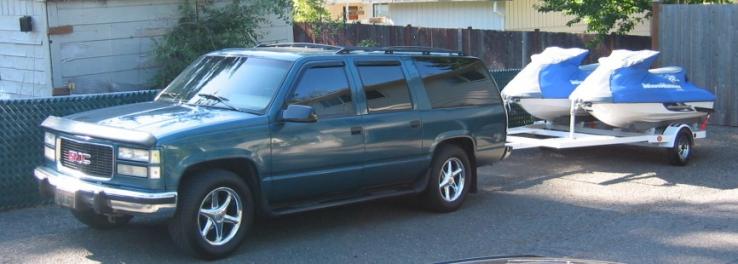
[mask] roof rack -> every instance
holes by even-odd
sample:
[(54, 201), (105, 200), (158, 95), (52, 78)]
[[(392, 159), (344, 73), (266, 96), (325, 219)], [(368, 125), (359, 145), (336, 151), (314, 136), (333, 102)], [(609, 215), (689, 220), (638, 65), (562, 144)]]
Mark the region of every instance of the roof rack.
[(331, 45), (323, 44), (312, 43), (300, 42), (287, 42), (283, 43), (261, 44), (256, 45), (257, 48), (270, 47), (284, 47), (307, 48), (318, 49), (329, 50), (339, 50), (343, 49), (343, 47)]
[(340, 54), (348, 54), (353, 51), (376, 52), (383, 52), (386, 54), (394, 54), (395, 52), (408, 53), (413, 53), (411, 52), (420, 53), (423, 55), (430, 55), (434, 53), (446, 54), (451, 55), (464, 56), (463, 51), (453, 50), (448, 49), (427, 47), (419, 46), (392, 46), (388, 47), (380, 47), (376, 48), (366, 47), (344, 47), (340, 49), (335, 53)]

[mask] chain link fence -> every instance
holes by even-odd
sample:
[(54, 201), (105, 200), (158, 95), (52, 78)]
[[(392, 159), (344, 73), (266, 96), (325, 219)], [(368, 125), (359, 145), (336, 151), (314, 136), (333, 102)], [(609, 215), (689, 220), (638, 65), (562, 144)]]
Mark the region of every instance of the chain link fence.
[(33, 175), (33, 169), (43, 161), (43, 131), (39, 126), (44, 119), (49, 116), (63, 116), (79, 112), (119, 105), (153, 100), (157, 90), (142, 91), (61, 97), (5, 100), (0, 100), (0, 211), (15, 208), (37, 205), (43, 202), (37, 192), (37, 185)]

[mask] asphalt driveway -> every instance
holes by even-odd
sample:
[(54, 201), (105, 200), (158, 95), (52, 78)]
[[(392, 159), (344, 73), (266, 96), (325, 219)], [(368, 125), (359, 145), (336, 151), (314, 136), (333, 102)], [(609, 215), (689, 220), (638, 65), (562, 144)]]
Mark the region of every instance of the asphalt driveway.
[[(617, 146), (558, 151), (533, 149), (515, 152), (510, 159), (491, 167), (480, 168), (480, 193), (469, 197), (464, 207), (454, 214), (435, 214), (416, 209), (405, 199), (388, 200), (295, 215), (261, 222), (236, 254), (222, 262), (245, 263), (424, 263), (483, 256), (531, 254), (545, 256), (564, 256), (636, 263), (738, 263), (738, 128), (712, 127), (707, 140), (699, 140), (693, 162), (688, 167), (674, 167), (667, 164), (660, 150), (627, 146)], [(194, 261), (176, 250), (168, 237), (164, 220), (155, 218), (137, 218), (126, 228), (109, 231), (96, 231), (77, 223), (67, 211), (54, 207), (40, 207), (0, 213), (0, 262), (86, 263), (90, 262), (137, 263), (176, 263)]]

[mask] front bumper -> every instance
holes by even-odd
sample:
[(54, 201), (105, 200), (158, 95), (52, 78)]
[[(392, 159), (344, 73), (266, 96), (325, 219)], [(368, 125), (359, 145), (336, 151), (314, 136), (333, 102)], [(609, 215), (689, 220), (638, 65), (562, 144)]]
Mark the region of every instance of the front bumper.
[(172, 213), (176, 207), (177, 197), (177, 192), (158, 192), (154, 193), (133, 191), (96, 184), (88, 182), (60, 173), (55, 170), (44, 167), (39, 167), (34, 170), (34, 174), (39, 182), (39, 189), (42, 195), (46, 197), (55, 197), (56, 191), (62, 191), (73, 194), (75, 202), (71, 205), (66, 205), (78, 210), (91, 209), (98, 213), (105, 214), (119, 214), (142, 213), (146, 214), (161, 213)]

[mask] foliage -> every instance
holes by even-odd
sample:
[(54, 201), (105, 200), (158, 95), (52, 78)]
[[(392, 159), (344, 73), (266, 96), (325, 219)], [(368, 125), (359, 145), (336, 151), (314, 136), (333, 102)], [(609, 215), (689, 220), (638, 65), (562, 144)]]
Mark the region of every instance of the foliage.
[[(539, 12), (563, 12), (564, 14), (573, 16), (574, 18), (567, 22), (567, 27), (583, 21), (587, 26), (587, 32), (598, 34), (598, 41), (608, 34), (613, 33), (622, 35), (628, 33), (638, 24), (651, 17), (653, 0), (541, 0), (536, 7)], [(667, 4), (673, 3), (684, 4), (725, 3), (730, 3), (734, 0), (666, 0), (661, 2)]]
[(375, 47), (379, 46), (379, 43), (376, 41), (372, 39), (362, 39), (357, 45), (360, 47)]
[(292, 14), (294, 22), (306, 23), (318, 23), (332, 20), (331, 16), (329, 12), (325, 7), (325, 0), (292, 0)]
[(338, 18), (332, 17), (329, 11), (325, 7), (325, 0), (293, 0), (292, 9), (293, 21), (296, 22), (310, 24), (318, 42), (325, 42), (324, 38), (329, 36), (336, 37), (339, 30), (344, 26)]
[(259, 27), (269, 22), (269, 17), (275, 15), (283, 19), (288, 19), (285, 10), (289, 10), (291, 0), (236, 0), (226, 3), (217, 3), (199, 0), (196, 4), (189, 1), (180, 6), (181, 17), (175, 27), (156, 43), (155, 54), (155, 60), (161, 68), (153, 80), (158, 87), (164, 87), (188, 65), (200, 56), (208, 52), (225, 48), (249, 47), (256, 45), (260, 34)]

